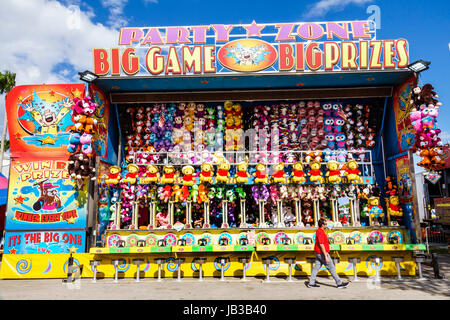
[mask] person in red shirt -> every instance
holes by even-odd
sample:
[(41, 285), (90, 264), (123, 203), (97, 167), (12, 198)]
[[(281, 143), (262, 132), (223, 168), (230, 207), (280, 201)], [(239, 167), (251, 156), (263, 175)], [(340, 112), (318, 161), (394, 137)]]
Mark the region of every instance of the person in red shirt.
[(345, 288), (348, 286), (348, 282), (342, 282), (342, 281), (336, 272), (334, 264), (330, 256), (329, 251), (330, 251), (328, 238), (324, 230), (326, 226), (325, 220), (321, 219), (317, 222), (319, 227), (316, 232), (314, 249), (316, 257), (315, 264), (311, 272), (310, 280), (306, 285), (308, 288), (321, 287), (315, 283), (317, 274), (322, 266), (325, 265), (327, 269), (331, 274), (335, 281), (338, 288)]

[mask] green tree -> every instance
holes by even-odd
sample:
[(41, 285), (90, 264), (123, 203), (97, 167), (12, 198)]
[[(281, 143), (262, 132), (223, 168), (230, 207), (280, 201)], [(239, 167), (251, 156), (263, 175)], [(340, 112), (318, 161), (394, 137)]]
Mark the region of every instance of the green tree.
[[(16, 74), (9, 71), (4, 71), (2, 74), (0, 71), (0, 94), (7, 94), (15, 87), (16, 81), (15, 83), (16, 75)], [(5, 141), (7, 128), (6, 105), (5, 106), (5, 112), (2, 133), (0, 151), (0, 173), (3, 166), (3, 160), (5, 148)], [(8, 142), (8, 149), (9, 147), (9, 140)]]

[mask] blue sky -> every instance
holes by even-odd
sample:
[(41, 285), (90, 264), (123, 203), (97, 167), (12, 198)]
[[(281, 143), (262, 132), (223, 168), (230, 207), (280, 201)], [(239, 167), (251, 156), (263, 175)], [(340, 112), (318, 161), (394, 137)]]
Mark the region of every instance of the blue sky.
[[(380, 9), (378, 39), (389, 39), (406, 38), (409, 42), (410, 61), (421, 59), (432, 61), (431, 68), (423, 73), (420, 78), (421, 84), (432, 83), (438, 93), (443, 104), (438, 120), (439, 127), (443, 130), (442, 138), (450, 141), (450, 110), (447, 106), (450, 101), (449, 91), (450, 17), (450, 2), (443, 0), (434, 1), (404, 0), (374, 0), (256, 1), (230, 0), (226, 1), (198, 0), (98, 0), (91, 1), (76, 0), (0, 0), (0, 36), (2, 43), (0, 54), (0, 70), (10, 70), (17, 73), (17, 84), (28, 84), (78, 82), (77, 72), (86, 69), (92, 69), (91, 47), (107, 48), (117, 45), (119, 27), (168, 26), (177, 26), (211, 24), (249, 24), (254, 20), (258, 23), (359, 20), (369, 19), (373, 12), (367, 12), (368, 6), (375, 5)], [(0, 118), (4, 116), (4, 97), (0, 97)]]

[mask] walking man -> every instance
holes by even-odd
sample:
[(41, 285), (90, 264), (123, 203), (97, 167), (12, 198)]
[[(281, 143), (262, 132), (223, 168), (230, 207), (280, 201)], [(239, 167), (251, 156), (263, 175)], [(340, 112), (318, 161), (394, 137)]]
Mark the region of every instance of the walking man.
[(316, 280), (316, 276), (320, 269), (322, 265), (325, 265), (328, 270), (331, 274), (335, 281), (338, 288), (346, 288), (349, 283), (347, 282), (343, 282), (337, 274), (335, 268), (334, 264), (330, 256), (329, 251), (330, 251), (328, 238), (324, 231), (326, 225), (325, 220), (321, 219), (317, 222), (319, 227), (316, 232), (315, 243), (314, 249), (316, 257), (315, 264), (311, 272), (310, 280), (306, 285), (308, 288), (321, 287), (315, 283)]

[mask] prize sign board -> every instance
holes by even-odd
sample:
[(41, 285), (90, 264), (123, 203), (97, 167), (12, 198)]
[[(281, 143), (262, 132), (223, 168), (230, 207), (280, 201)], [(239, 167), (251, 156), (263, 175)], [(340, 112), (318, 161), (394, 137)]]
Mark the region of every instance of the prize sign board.
[(86, 223), (87, 182), (79, 189), (70, 177), (67, 168), (68, 164), (67, 159), (38, 160), (31, 158), (11, 160), (11, 164), (8, 195), (6, 226), (6, 230), (28, 230), (69, 229), (85, 229)]
[(409, 47), (406, 39), (389, 40), (376, 40), (376, 27), (373, 21), (308, 22), (304, 23), (280, 23), (262, 24), (254, 21), (250, 24), (230, 25), (216, 24), (196, 26), (170, 27), (127, 27), (120, 30), (118, 46), (113, 48), (93, 48), (93, 72), (100, 76), (167, 76), (247, 73), (251, 72), (274, 73), (304, 73), (320, 71), (377, 70), (405, 68), (409, 63)]

